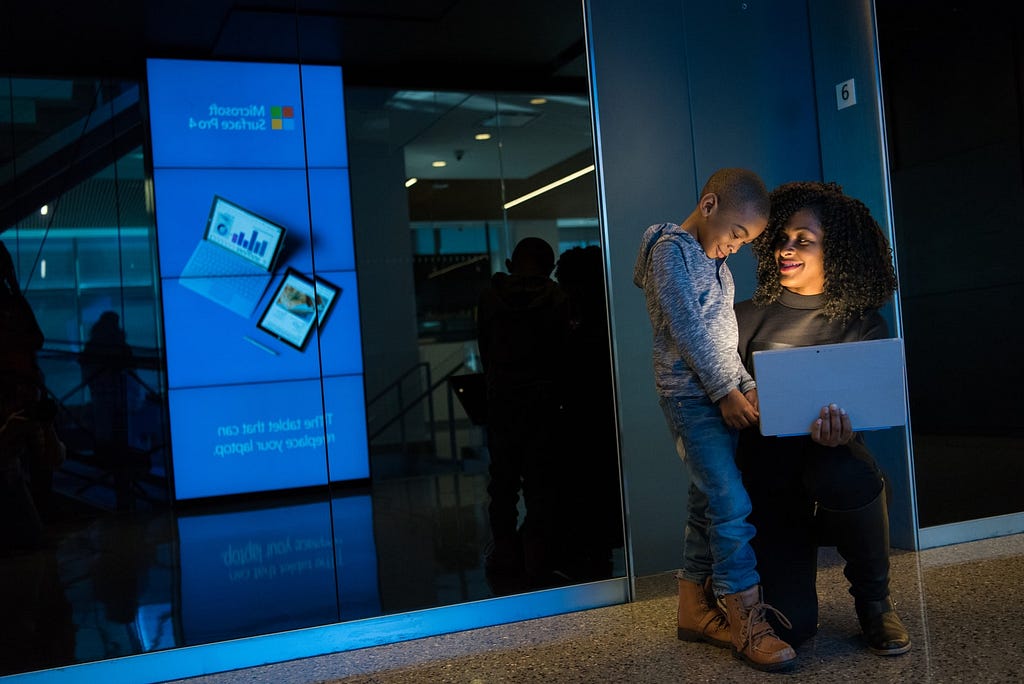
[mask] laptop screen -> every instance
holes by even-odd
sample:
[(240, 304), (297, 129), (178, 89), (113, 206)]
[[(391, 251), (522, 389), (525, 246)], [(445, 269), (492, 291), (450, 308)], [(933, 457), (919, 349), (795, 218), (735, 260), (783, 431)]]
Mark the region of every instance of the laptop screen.
[(266, 270), (270, 269), (283, 242), (284, 228), (218, 196), (215, 196), (208, 220), (205, 239), (246, 259)]

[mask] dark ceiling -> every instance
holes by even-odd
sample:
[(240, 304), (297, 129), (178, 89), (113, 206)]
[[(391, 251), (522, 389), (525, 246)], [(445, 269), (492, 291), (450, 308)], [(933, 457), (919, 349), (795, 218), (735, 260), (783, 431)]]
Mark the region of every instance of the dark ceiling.
[[(565, 94), (586, 104), (586, 69), (581, 0), (519, 0), (505, 3), (488, 0), (248, 0), (181, 0), (82, 2), (59, 0), (0, 0), (0, 73), (31, 79), (62, 79), (73, 92), (35, 100), (31, 115), (19, 124), (17, 116), (0, 119), (0, 167), (33, 151), (54, 132), (79, 126), (97, 106), (102, 108), (118, 94), (101, 92), (144, 81), (146, 57), (270, 61), (343, 65), (347, 86), (437, 91)], [(95, 132), (96, 139), (119, 137), (118, 149), (88, 148), (84, 136), (65, 152), (79, 159), (74, 177), (52, 173), (58, 163), (36, 165), (33, 178), (18, 168), (13, 180), (17, 193), (6, 187), (0, 209), (4, 221), (15, 221), (51, 196), (76, 185), (109, 163), (110, 156), (142, 143), (142, 126), (135, 109), (125, 114), (137, 118)], [(459, 159), (464, 163), (433, 175), (451, 191), (439, 194), (423, 184), (410, 193), (415, 215), (423, 200), (433, 207), (432, 216), (451, 215), (441, 208), (457, 205), (457, 200), (440, 201), (441, 196), (471, 198), (478, 203), (492, 192), (455, 192), (462, 183), (499, 183), (494, 172), (477, 172), (472, 149)], [(530, 188), (530, 177), (561, 165), (577, 150), (536, 139), (546, 125), (557, 130), (557, 105), (547, 108), (545, 126), (522, 138), (522, 158), (535, 160), (520, 176)], [(422, 136), (404, 141), (408, 155), (421, 156), (466, 145), (437, 138), (446, 127), (435, 115), (423, 118)], [(122, 79), (126, 84), (96, 85), (99, 78)], [(93, 163), (81, 163), (87, 153), (96, 156)], [(431, 173), (409, 170), (423, 178)]]
[(72, 2), (65, 0), (6, 0), (0, 15), (0, 39), (7, 74), (68, 77), (101, 75), (141, 79), (145, 57), (205, 58), (342, 64), (349, 83), (414, 87), (422, 86), (473, 89), (475, 85), (504, 89), (582, 90), (585, 75), (581, 0), (517, 0), (509, 3), (490, 0), (226, 0), (120, 0)]
[[(14, 116), (0, 117), (0, 168), (62, 127), (73, 127), (94, 109), (98, 98), (110, 102), (118, 93), (101, 93), (95, 83), (97, 76), (142, 83), (146, 57), (271, 61), (343, 65), (346, 85), (428, 91), (469, 98), (471, 93), (563, 94), (586, 105), (587, 83), (581, 0), (118, 0), (73, 2), (68, 0), (0, 0), (0, 73), (30, 78), (64, 79), (74, 91), (63, 97), (39, 98), (33, 116), (39, 127), (24, 123), (8, 134)], [(441, 117), (425, 113), (413, 122), (414, 133), (403, 139), (410, 174), (434, 181), (409, 192), (414, 214), (439, 218), (462, 210), (468, 196), (478, 203), (497, 195), (501, 181), (484, 160), (473, 160), (477, 150), (445, 137), (464, 128), (465, 119), (481, 117), (462, 105)], [(1019, 23), (1024, 3), (978, 0), (971, 4), (950, 0), (876, 0), (884, 55), (915, 44), (921, 34), (954, 41), (966, 17), (991, 16), (987, 26)], [(506, 130), (506, 150), (522, 150), (517, 160), (529, 160), (518, 170), (506, 154), (503, 176), (526, 190), (584, 165), (578, 155), (587, 143), (569, 149), (546, 143), (539, 129), (559, 130), (557, 107), (548, 105), (541, 123), (521, 131)], [(141, 122), (133, 109), (124, 113), (115, 133), (96, 131), (96, 139), (120, 137), (117, 149), (90, 147), (84, 135), (71, 152), (79, 159), (94, 153), (95, 164), (79, 164), (81, 179), (107, 164), (104, 159), (141, 143)], [(22, 205), (31, 208), (60, 189), (73, 187), (76, 178), (52, 178), (42, 165), (38, 178), (20, 178)], [(467, 153), (441, 172), (414, 168), (413, 158), (429, 160), (456, 149)], [(15, 194), (0, 187), (0, 206)], [(548, 210), (540, 203), (529, 203), (530, 211)], [(23, 214), (20, 208), (1, 214)]]

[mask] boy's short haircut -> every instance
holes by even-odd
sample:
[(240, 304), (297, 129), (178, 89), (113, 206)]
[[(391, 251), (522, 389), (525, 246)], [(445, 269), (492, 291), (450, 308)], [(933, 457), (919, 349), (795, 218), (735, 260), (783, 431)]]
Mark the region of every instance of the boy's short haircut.
[(770, 195), (764, 183), (756, 173), (747, 169), (739, 168), (724, 168), (715, 172), (708, 180), (701, 192), (701, 198), (709, 193), (715, 193), (718, 197), (720, 205), (727, 209), (743, 209), (751, 205), (758, 212), (760, 216), (767, 217), (770, 211)]
[(555, 264), (554, 251), (548, 242), (540, 238), (534, 237), (526, 237), (519, 241), (513, 251), (511, 259), (513, 269), (519, 272), (526, 272), (541, 273), (548, 276), (554, 268)]

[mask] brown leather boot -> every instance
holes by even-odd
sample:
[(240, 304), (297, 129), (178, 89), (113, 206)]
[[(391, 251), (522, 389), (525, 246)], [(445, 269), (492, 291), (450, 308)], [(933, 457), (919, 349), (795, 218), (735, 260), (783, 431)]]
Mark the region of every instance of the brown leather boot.
[(695, 642), (703, 641), (722, 648), (731, 648), (732, 644), (730, 630), (724, 614), (717, 605), (710, 587), (710, 576), (703, 585), (678, 577), (678, 603), (677, 620), (678, 624), (677, 635), (680, 640)]
[(723, 596), (720, 600), (724, 605), (730, 629), (734, 656), (745, 661), (756, 669), (766, 671), (775, 671), (787, 669), (796, 663), (796, 653), (790, 645), (777, 637), (766, 619), (767, 610), (774, 612), (782, 624), (789, 628), (789, 620), (773, 607), (763, 602), (760, 585), (755, 585), (743, 591)]

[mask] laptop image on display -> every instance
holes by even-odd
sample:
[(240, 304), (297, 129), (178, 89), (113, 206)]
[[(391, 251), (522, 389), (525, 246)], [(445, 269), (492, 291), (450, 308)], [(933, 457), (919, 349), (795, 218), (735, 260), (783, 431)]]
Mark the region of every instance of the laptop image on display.
[(246, 318), (252, 315), (271, 280), (274, 265), (284, 243), (285, 229), (215, 194), (211, 207), (204, 235), (183, 269), (180, 280), (182, 285)]
[(855, 431), (882, 429), (907, 424), (905, 363), (902, 338), (887, 339), (759, 351), (752, 353), (758, 394), (761, 433), (767, 436), (806, 435), (823, 406), (833, 403), (846, 411)]

